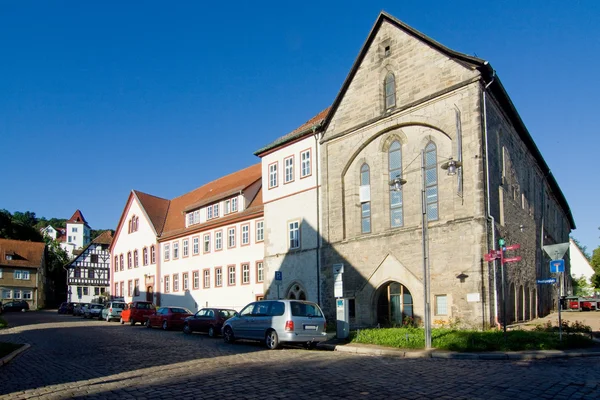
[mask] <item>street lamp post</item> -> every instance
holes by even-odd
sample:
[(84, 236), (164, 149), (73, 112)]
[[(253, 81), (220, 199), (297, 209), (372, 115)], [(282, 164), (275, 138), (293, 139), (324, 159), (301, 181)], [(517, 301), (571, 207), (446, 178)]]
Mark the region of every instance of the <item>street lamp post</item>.
[[(431, 349), (432, 343), (432, 338), (431, 331), (432, 327), (431, 320), (430, 293), (430, 275), (429, 258), (428, 235), (427, 196), (426, 198), (426, 173), (425, 152), (421, 149), (421, 200), (422, 222), (422, 243), (423, 265), (423, 282), (424, 304), (424, 320), (425, 342), (425, 349)], [(451, 156), (449, 160), (441, 165), (442, 169), (447, 170), (448, 176), (456, 175), (458, 168), (462, 166), (462, 162), (453, 160)], [(408, 182), (404, 179), (398, 177), (390, 181), (390, 189), (397, 191), (401, 190), (401, 186)]]

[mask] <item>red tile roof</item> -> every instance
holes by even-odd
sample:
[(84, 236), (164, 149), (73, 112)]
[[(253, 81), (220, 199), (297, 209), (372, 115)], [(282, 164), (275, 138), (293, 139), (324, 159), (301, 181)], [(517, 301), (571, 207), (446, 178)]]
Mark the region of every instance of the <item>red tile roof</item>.
[[(45, 243), (41, 242), (31, 242), (6, 239), (0, 239), (0, 266), (23, 267), (30, 267), (37, 268), (41, 266), (44, 258), (45, 248)], [(12, 256), (13, 260), (7, 260), (6, 257), (7, 254)]]
[(86, 221), (81, 212), (78, 208), (73, 215), (67, 222), (68, 223), (82, 223), (86, 225), (88, 225), (87, 221)]
[(148, 217), (158, 235), (162, 232), (170, 204), (169, 200), (148, 194), (133, 189), (133, 194), (137, 197)]
[(291, 132), (277, 139), (271, 143), (264, 147), (256, 151), (254, 154), (258, 156), (268, 151), (283, 145), (293, 140), (312, 133), (312, 127), (317, 126), (318, 128), (327, 116), (329, 112), (331, 107), (328, 107), (300, 126)]
[(110, 230), (107, 230), (103, 232), (92, 241), (92, 243), (110, 245), (114, 239)]

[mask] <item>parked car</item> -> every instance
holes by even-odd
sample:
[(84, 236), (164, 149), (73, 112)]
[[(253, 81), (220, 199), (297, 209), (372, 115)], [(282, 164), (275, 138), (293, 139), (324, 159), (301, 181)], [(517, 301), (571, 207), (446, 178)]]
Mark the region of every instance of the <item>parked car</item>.
[(2, 307), (2, 311), (5, 312), (9, 312), (13, 311), (16, 312), (21, 311), (25, 311), (29, 310), (29, 305), (26, 301), (22, 300), (13, 300), (15, 301), (10, 301), (3, 304)]
[(126, 308), (126, 303), (122, 302), (108, 302), (101, 311), (99, 319), (104, 319), (108, 322), (114, 319), (120, 319), (121, 314), (122, 310)]
[(90, 303), (86, 308), (83, 317), (86, 318), (98, 318), (101, 312), (104, 307), (102, 304), (94, 303)]
[(251, 303), (242, 309), (239, 314), (227, 320), (222, 327), (224, 342), (231, 343), (238, 339), (248, 339), (264, 341), (268, 349), (277, 349), (281, 343), (304, 343), (308, 348), (312, 348), (317, 343), (326, 340), (326, 320), (320, 307), (316, 304), (308, 301), (294, 300), (264, 300)]
[(160, 307), (146, 318), (146, 328), (160, 327), (164, 330), (173, 329), (183, 329), (184, 321), (187, 317), (193, 316), (193, 313), (188, 309), (181, 307)]
[(221, 329), (225, 321), (235, 315), (236, 311), (231, 309), (209, 308), (200, 309), (195, 315), (189, 317), (184, 320), (183, 330), (185, 334), (190, 334), (193, 332), (200, 332), (207, 333), (211, 338), (221, 333)]
[(73, 311), (73, 316), (83, 316), (84, 312), (84, 307), (88, 304), (86, 303), (75, 303)]
[(148, 316), (155, 311), (155, 306), (151, 302), (143, 301), (134, 301), (136, 302), (129, 303), (126, 308), (122, 311), (120, 319), (121, 324), (128, 322), (132, 327), (136, 323), (144, 324), (146, 321)]
[(64, 302), (59, 306), (58, 310), (58, 314), (69, 314), (73, 312), (73, 305), (72, 303)]

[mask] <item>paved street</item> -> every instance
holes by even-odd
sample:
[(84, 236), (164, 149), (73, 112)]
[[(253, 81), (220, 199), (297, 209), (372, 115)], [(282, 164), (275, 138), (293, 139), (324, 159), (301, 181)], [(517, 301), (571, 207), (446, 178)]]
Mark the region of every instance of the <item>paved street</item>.
[(197, 334), (186, 336), (180, 332), (171, 332), (89, 320), (47, 312), (2, 315), (13, 328), (0, 331), (0, 341), (31, 343), (31, 348), (0, 368), (0, 397), (8, 399), (44, 398), (108, 398), (247, 399), (417, 399), (424, 398), (447, 399), (580, 399), (600, 399), (600, 357), (522, 361), (505, 361), (413, 359), (366, 356), (291, 348), (271, 352), (258, 344), (247, 343), (227, 345), (221, 340)]

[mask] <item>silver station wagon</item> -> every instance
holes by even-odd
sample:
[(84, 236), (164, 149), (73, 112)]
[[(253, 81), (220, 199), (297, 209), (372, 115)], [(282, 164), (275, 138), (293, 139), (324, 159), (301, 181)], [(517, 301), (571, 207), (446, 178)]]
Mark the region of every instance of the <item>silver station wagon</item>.
[(281, 343), (304, 343), (310, 349), (318, 343), (326, 340), (326, 320), (320, 308), (317, 304), (308, 301), (294, 300), (264, 300), (255, 302), (249, 304), (233, 317), (227, 320), (223, 325), (222, 332), (225, 342), (231, 343), (238, 339), (247, 339), (264, 341), (268, 349), (277, 349)]

